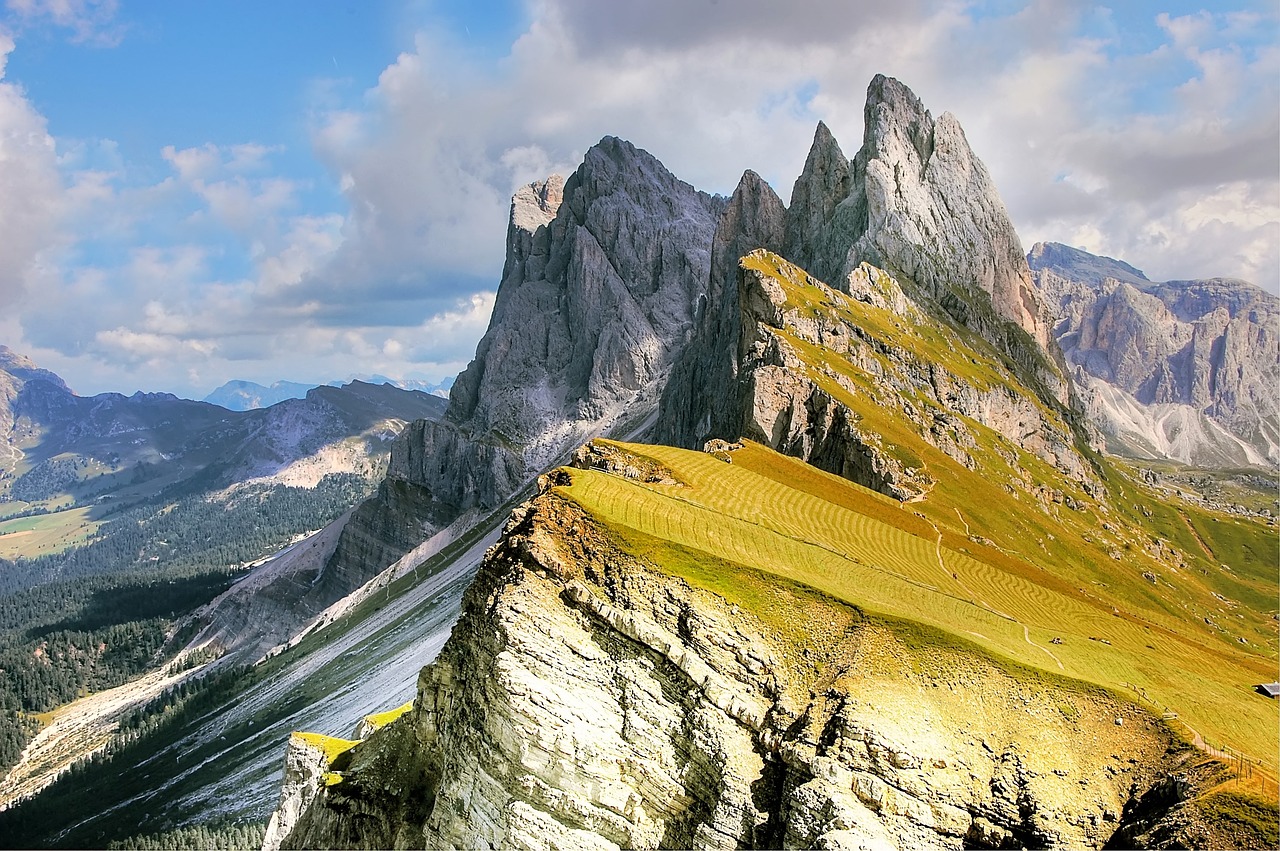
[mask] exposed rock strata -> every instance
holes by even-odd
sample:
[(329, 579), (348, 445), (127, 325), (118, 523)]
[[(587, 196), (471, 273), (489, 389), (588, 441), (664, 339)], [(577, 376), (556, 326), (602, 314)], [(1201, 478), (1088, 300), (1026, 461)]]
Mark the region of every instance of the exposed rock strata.
[[(930, 474), (879, 434), (859, 424), (862, 417), (833, 387), (868, 404), (895, 410), (920, 438), (973, 470), (975, 438), (964, 419), (987, 426), (1092, 490), (1098, 485), (1069, 425), (1072, 414), (1006, 382), (989, 386), (906, 347), (895, 347), (841, 313), (843, 307), (858, 301), (900, 318), (896, 322), (932, 329), (959, 343), (960, 337), (913, 300), (890, 274), (865, 263), (845, 277), (845, 292), (836, 291), (781, 258), (759, 250), (743, 258), (737, 270), (736, 297), (722, 296), (722, 304), (736, 307), (738, 332), (729, 334), (708, 322), (701, 326), (717, 346), (695, 341), (690, 350), (707, 345), (696, 369), (680, 365), (667, 389), (657, 440), (696, 446), (711, 438), (750, 438), (900, 500), (915, 499), (934, 485)], [(781, 282), (784, 277), (794, 286), (810, 290), (819, 310), (791, 304)], [(824, 363), (802, 356), (793, 340), (821, 348), (832, 361)], [(845, 370), (849, 367), (875, 382), (872, 391), (852, 385)], [(707, 391), (697, 382), (698, 375), (714, 377)], [(727, 340), (736, 340), (736, 349), (723, 348)]]
[[(618, 550), (587, 515), (552, 489), (516, 512), (466, 596), (463, 616), (438, 661), (423, 670), (413, 710), (355, 747), (338, 783), (320, 787), (309, 772), (297, 771), (286, 787), (267, 847), (733, 848), (744, 847), (915, 848), (1100, 846), (1121, 827), (1126, 807), (1178, 764), (1177, 750), (1159, 721), (1102, 693), (1037, 681), (1032, 685), (962, 650), (934, 648), (923, 665), (887, 631), (850, 609), (794, 590), (793, 606), (824, 626), (815, 633), (812, 664), (796, 664), (782, 639), (754, 617)], [(985, 695), (980, 706), (968, 698), (975, 687)]]
[(586, 438), (626, 424), (654, 407), (675, 355), (687, 340), (707, 279), (713, 230), (724, 203), (676, 179), (651, 154), (608, 136), (587, 152), (582, 165), (566, 182), (557, 176), (516, 191), (511, 206), (504, 270), (489, 326), (471, 363), (455, 380), (445, 418), (412, 423), (393, 444), (388, 474), (376, 497), (357, 510), (328, 569), (334, 571), (350, 561), (369, 578), (469, 509), (494, 509), (553, 461), (562, 460)]
[(1037, 244), (1029, 255), (1043, 299), (1057, 316), (1054, 332), (1090, 405), (1090, 413), (1109, 436), (1115, 449), (1144, 457), (1168, 457), (1184, 462), (1220, 466), (1280, 463), (1280, 349), (1280, 299), (1246, 282), (1226, 279), (1153, 283), (1132, 266), (1057, 244)]

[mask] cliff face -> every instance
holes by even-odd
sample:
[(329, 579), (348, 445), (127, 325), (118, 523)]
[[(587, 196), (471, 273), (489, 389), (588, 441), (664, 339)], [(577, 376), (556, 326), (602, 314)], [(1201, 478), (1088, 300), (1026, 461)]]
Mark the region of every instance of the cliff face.
[(676, 179), (651, 154), (608, 136), (587, 152), (582, 165), (566, 182), (557, 176), (522, 188), (512, 199), (504, 270), (490, 324), (470, 365), (454, 381), (446, 415), (438, 421), (422, 420), (410, 424), (393, 443), (388, 473), (375, 498), (356, 509), (325, 570), (326, 575), (356, 572), (368, 579), (470, 509), (498, 507), (536, 474), (588, 438), (641, 418), (655, 406), (674, 356), (687, 339), (706, 284), (713, 230), (724, 203)]
[[(913, 646), (853, 609), (796, 586), (777, 585), (778, 604), (809, 625), (803, 660), (775, 626), (629, 553), (574, 501), (561, 495), (553, 475), (542, 495), (516, 512), (467, 594), (462, 618), (438, 660), (423, 670), (413, 710), (350, 750), (323, 785), (314, 766), (290, 775), (265, 847), (737, 848), (742, 847), (929, 848), (1101, 845), (1123, 825), (1124, 812), (1180, 758), (1159, 723), (1106, 695), (1054, 682), (1029, 682), (961, 648)], [(315, 762), (295, 753), (289, 765)], [(622, 475), (645, 476), (643, 465)]]
[[(913, 92), (897, 80), (877, 75), (868, 87), (863, 144), (851, 161), (845, 161), (839, 146), (824, 125), (818, 128), (805, 169), (795, 183), (787, 215), (786, 257), (839, 289), (845, 276), (866, 261), (915, 286), (959, 322), (978, 331), (1000, 348), (1011, 351), (1023, 346), (1017, 335), (1002, 325), (1007, 322), (1024, 332), (1045, 352), (1052, 352), (1049, 325), (1038, 304), (1023, 250), (998, 193), (983, 163), (972, 151), (956, 118), (947, 112), (935, 120)], [(1053, 364), (1030, 361), (1062, 402), (1067, 400), (1066, 385)]]
[(1054, 333), (1090, 406), (1090, 412), (1118, 450), (1144, 457), (1161, 457), (1213, 466), (1280, 463), (1280, 403), (1274, 390), (1280, 381), (1280, 299), (1246, 282), (1226, 279), (1153, 283), (1132, 266), (1057, 244), (1037, 244), (1029, 255), (1039, 290), (1057, 317)]
[[(881, 310), (905, 310), (909, 323), (968, 334), (974, 346), (994, 348), (1011, 366), (1022, 392), (977, 401), (970, 383), (954, 371), (942, 380), (959, 380), (955, 388), (942, 388), (928, 375), (900, 375), (893, 389), (934, 384), (944, 397), (960, 399), (958, 408), (935, 392), (934, 401), (955, 413), (975, 418), (1084, 481), (1090, 474), (1074, 445), (1095, 443), (1062, 369), (1060, 353), (1034, 296), (1028, 263), (989, 176), (950, 113), (935, 121), (912, 92), (896, 80), (877, 76), (868, 89), (864, 143), (853, 160), (847, 160), (833, 136), (821, 123), (788, 207), (751, 171), (744, 175), (716, 229), (706, 307), (668, 385), (654, 439), (697, 449), (709, 438), (732, 440), (745, 434), (890, 494), (917, 495), (927, 486), (923, 479), (911, 484), (887, 484), (890, 463), (856, 435), (845, 406), (833, 404), (829, 394), (806, 390), (784, 352), (751, 351), (759, 319), (741, 301), (738, 259), (753, 249), (766, 249), (804, 270), (798, 274), (832, 290), (872, 304), (885, 280), (893, 290), (892, 302), (875, 302)], [(855, 357), (876, 334), (851, 322), (840, 331), (831, 327), (808, 342)], [(775, 397), (764, 406), (792, 410), (789, 424), (766, 427), (744, 423), (742, 413), (764, 394)], [(1057, 420), (1051, 437), (1040, 427), (1046, 418)], [(776, 373), (767, 391), (760, 385), (767, 369)], [(855, 365), (882, 373), (871, 358)], [(886, 404), (901, 394), (885, 393)]]
[[(991, 429), (1015, 447), (1027, 451), (1094, 493), (1097, 480), (1072, 428), (1073, 412), (1044, 400), (1012, 379), (976, 333), (943, 323), (912, 299), (895, 278), (867, 263), (847, 275), (840, 293), (779, 256), (759, 248), (739, 260), (732, 296), (722, 285), (720, 324), (732, 312), (735, 323), (731, 333), (708, 321), (701, 326), (708, 337), (694, 342), (685, 356), (699, 367), (680, 366), (667, 387), (657, 440), (695, 446), (711, 437), (752, 439), (899, 500), (920, 499), (935, 483), (917, 449), (925, 442), (971, 470), (982, 470), (987, 462), (972, 423)], [(731, 211), (742, 202), (735, 194)]]

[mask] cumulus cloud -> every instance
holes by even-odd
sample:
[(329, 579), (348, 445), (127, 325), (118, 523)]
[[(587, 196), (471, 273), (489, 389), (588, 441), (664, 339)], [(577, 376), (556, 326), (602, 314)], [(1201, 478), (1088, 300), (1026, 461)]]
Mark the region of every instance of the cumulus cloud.
[(24, 298), (27, 280), (43, 251), (55, 241), (62, 202), (62, 185), (53, 138), (49, 135), (44, 118), (31, 105), (22, 89), (4, 77), (7, 58), (14, 48), (14, 41), (0, 30), (0, 185), (5, 188), (0, 194), (0, 234), (4, 235), (4, 250), (0, 252), (0, 303), (15, 306)]
[[(62, 205), (45, 216), (19, 220), (11, 199), (0, 199), (0, 225), (32, 229), (0, 262), (0, 287), (40, 286), (42, 304), (23, 318), (27, 341), (65, 358), (80, 354), (146, 368), (158, 387), (189, 388), (192, 377), (321, 380), (355, 371), (440, 378), (466, 364), (486, 323), (501, 268), (509, 194), (529, 180), (572, 172), (588, 147), (605, 134), (622, 136), (657, 155), (676, 175), (710, 192), (730, 192), (744, 168), (759, 171), (785, 199), (803, 163), (816, 121), (825, 120), (851, 156), (860, 144), (866, 84), (876, 72), (898, 76), (936, 113), (951, 110), (988, 166), (1026, 243), (1049, 238), (1125, 259), (1157, 279), (1236, 275), (1276, 288), (1280, 265), (1280, 48), (1256, 33), (1276, 30), (1273, 9), (1138, 18), (1068, 0), (1035, 0), (1012, 8), (939, 0), (887, 3), (672, 0), (620, 5), (577, 0), (528, 0), (528, 25), (497, 63), (470, 54), (450, 32), (424, 28), (354, 103), (319, 98), (311, 115), (311, 144), (342, 202), (331, 211), (307, 208), (308, 183), (278, 174), (272, 140), (167, 147), (160, 153), (170, 173), (151, 183), (131, 181), (107, 144), (55, 153), (42, 121), (15, 87), (0, 80), (0, 128), (0, 145), (21, 144), (19, 155), (0, 162)], [(57, 9), (104, 10), (110, 3), (10, 1), (12, 14), (61, 23)], [(72, 232), (99, 234), (98, 242), (70, 240)]]

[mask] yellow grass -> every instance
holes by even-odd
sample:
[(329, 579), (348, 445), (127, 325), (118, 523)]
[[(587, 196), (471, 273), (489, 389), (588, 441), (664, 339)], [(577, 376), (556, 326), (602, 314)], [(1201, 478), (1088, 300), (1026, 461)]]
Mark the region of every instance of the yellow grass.
[[(749, 443), (727, 464), (706, 454), (655, 446), (619, 446), (670, 467), (685, 486), (647, 485), (591, 471), (571, 470), (572, 484), (563, 492), (618, 532), (625, 543), (657, 561), (669, 560), (683, 576), (721, 594), (737, 580), (715, 575), (737, 569), (794, 582), (874, 614), (921, 623), (1018, 663), (1118, 690), (1158, 712), (1168, 708), (1211, 741), (1229, 744), (1275, 770), (1277, 746), (1276, 704), (1252, 693), (1252, 685), (1274, 677), (1274, 663), (1258, 653), (1236, 648), (1150, 599), (1160, 591), (1141, 579), (1105, 587), (1081, 584), (1074, 564), (1088, 564), (1090, 577), (1122, 569), (1104, 554), (1077, 542), (1073, 565), (1065, 565), (1023, 540), (1024, 558), (977, 544), (955, 531), (879, 495)], [(973, 532), (991, 536), (981, 522), (982, 507), (967, 519)], [(1045, 510), (1035, 504), (1033, 530), (1048, 530)], [(701, 560), (715, 569), (689, 565)], [(1060, 523), (1057, 531), (1075, 535)]]

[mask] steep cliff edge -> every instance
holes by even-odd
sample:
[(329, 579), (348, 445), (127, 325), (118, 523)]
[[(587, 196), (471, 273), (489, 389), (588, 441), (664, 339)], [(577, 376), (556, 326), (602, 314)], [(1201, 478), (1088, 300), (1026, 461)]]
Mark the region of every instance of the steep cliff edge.
[[(692, 344), (666, 391), (656, 438), (687, 446), (709, 438), (755, 440), (899, 500), (919, 499), (932, 489), (937, 479), (931, 457), (939, 452), (968, 470), (992, 475), (1017, 453), (1027, 452), (1088, 493), (1102, 493), (1089, 446), (1082, 443), (1075, 412), (1026, 388), (1014, 378), (1006, 360), (972, 330), (935, 316), (910, 297), (895, 277), (866, 263), (847, 275), (841, 293), (778, 256), (760, 248), (741, 258), (722, 285), (719, 324), (702, 326), (713, 332)], [(1045, 476), (1019, 484), (1030, 493), (1050, 479)]]
[(1166, 457), (1186, 463), (1230, 467), (1280, 464), (1280, 400), (1275, 391), (1280, 379), (1280, 299), (1244, 281), (1225, 279), (1152, 282), (1133, 266), (1062, 245), (1040, 243), (1028, 255), (1040, 296), (1055, 316), (1054, 335), (1063, 350), (1092, 415), (1117, 452), (1148, 458)]
[[(781, 495), (781, 481), (795, 480), (795, 461), (743, 488), (766, 455), (752, 448), (724, 489), (712, 484), (716, 473), (739, 466), (694, 453), (603, 444), (578, 456), (582, 469), (556, 471), (544, 480), (542, 494), (516, 512), (465, 597), (462, 617), (439, 659), (423, 670), (412, 710), (355, 745), (335, 740), (329, 759), (316, 746), (294, 743), (281, 806), (268, 832), (266, 847), (732, 848), (737, 847), (901, 848), (1093, 847), (1149, 829), (1192, 794), (1200, 760), (1151, 714), (1103, 689), (1045, 671), (1053, 665), (1020, 629), (1001, 636), (998, 615), (965, 619), (974, 631), (966, 638), (884, 614), (920, 588), (893, 578), (912, 540), (881, 529), (862, 556), (846, 549), (842, 569), (804, 565), (835, 542), (814, 541), (792, 525), (821, 503), (823, 524), (836, 531), (848, 521), (837, 502), (879, 511), (875, 497), (825, 478), (828, 500)], [(713, 521), (683, 512), (671, 542), (648, 536), (643, 520), (677, 504), (722, 505), (751, 493), (741, 515), (770, 533), (748, 541), (732, 515)], [(1064, 632), (1066, 643), (1054, 649), (1074, 671), (1091, 645), (1079, 632)], [(854, 605), (837, 586), (845, 569), (867, 605)], [(977, 575), (947, 548), (945, 557), (973, 584)], [(1025, 592), (1014, 585), (1003, 603), (1009, 607)]]

